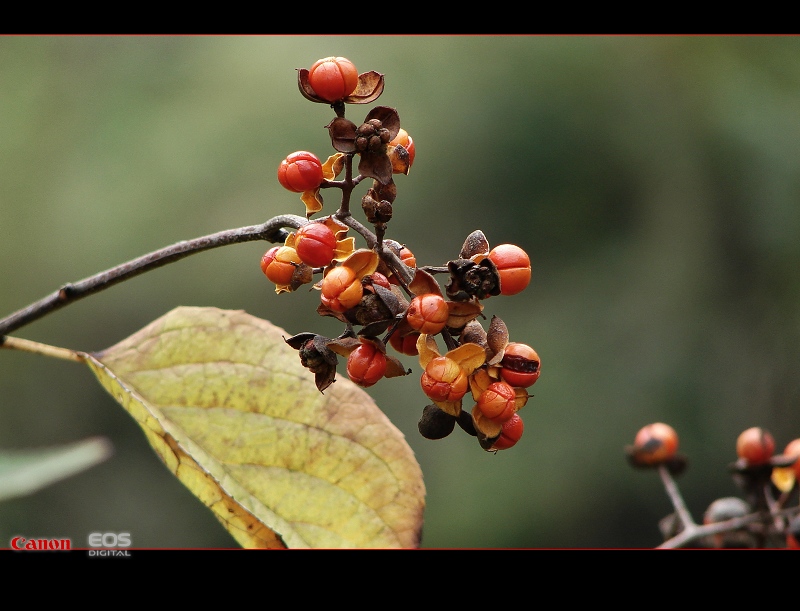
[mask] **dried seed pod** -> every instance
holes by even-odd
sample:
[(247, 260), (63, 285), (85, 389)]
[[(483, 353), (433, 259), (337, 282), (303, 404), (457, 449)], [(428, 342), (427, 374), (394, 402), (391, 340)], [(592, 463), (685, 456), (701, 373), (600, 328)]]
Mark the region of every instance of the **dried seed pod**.
[(309, 332), (302, 332), (284, 340), (287, 344), (298, 350), (301, 364), (315, 374), (315, 383), (319, 391), (323, 391), (334, 382), (338, 360), (336, 354), (327, 346), (334, 340)]
[(486, 258), (477, 264), (473, 261), (466, 259), (458, 259), (448, 262), (448, 269), (450, 273), (450, 279), (446, 286), (446, 294), (452, 299), (458, 301), (465, 301), (474, 297), (478, 299), (485, 299), (491, 296), (500, 294), (500, 278), (496, 266), (490, 259)]
[(478, 255), (488, 256), (490, 250), (489, 243), (483, 232), (480, 230), (475, 230), (466, 238), (461, 250), (459, 257), (465, 259), (471, 259)]
[(435, 405), (429, 405), (424, 408), (421, 418), (418, 423), (418, 428), (423, 437), (432, 440), (441, 439), (448, 436), (454, 429), (457, 418), (443, 411)]

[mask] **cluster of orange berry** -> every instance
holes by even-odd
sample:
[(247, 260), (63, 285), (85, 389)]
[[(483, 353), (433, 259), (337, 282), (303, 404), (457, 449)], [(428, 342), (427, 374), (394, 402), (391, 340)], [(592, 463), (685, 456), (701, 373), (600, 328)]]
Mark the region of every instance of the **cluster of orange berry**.
[[(345, 105), (371, 103), (383, 93), (384, 76), (374, 71), (359, 74), (352, 62), (342, 57), (326, 57), (297, 72), (300, 93), (312, 102), (329, 104), (337, 116), (326, 126), (335, 152), (324, 162), (311, 151), (297, 151), (287, 156), (278, 167), (278, 180), (285, 189), (300, 194), (307, 213), (279, 246), (271, 247), (261, 258), (261, 269), (279, 293), (295, 291), (306, 283), (321, 293), (317, 314), (333, 317), (345, 324), (345, 331), (335, 339), (304, 331), (285, 340), (298, 351), (302, 365), (314, 373), (317, 387), (322, 393), (335, 379), (339, 355), (347, 358), (346, 373), (358, 386), (370, 387), (382, 379), (411, 374), (386, 346), (401, 355), (417, 356), (422, 369), (421, 390), (433, 403), (424, 407), (418, 430), (428, 439), (441, 439), (454, 430), (456, 424), (475, 437), (487, 452), (510, 448), (522, 437), (523, 423), (518, 413), (530, 397), (527, 390), (540, 376), (540, 358), (528, 344), (509, 341), (509, 332), (501, 319), (493, 315), (486, 331), (479, 320), (484, 319), (482, 302), (492, 296), (520, 294), (531, 280), (531, 262), (525, 250), (511, 243), (491, 247), (482, 230), (473, 231), (465, 240), (458, 257), (441, 266), (420, 266), (409, 247), (385, 236), (397, 194), (394, 174), (407, 175), (415, 159), (416, 145), (401, 125), (396, 109), (380, 106), (371, 110), (360, 126), (345, 118)], [(373, 181), (360, 203), (373, 231), (354, 219), (349, 208), (353, 188), (368, 178)], [(339, 188), (343, 195), (336, 213), (311, 220), (323, 207), (322, 189)], [(468, 391), (476, 403), (470, 412), (461, 408)], [(365, 240), (366, 248), (356, 248), (355, 238), (347, 235), (351, 229)], [(434, 276), (445, 273), (448, 278), (444, 292)], [(447, 347), (443, 354), (436, 338)], [(359, 164), (354, 172), (353, 161), (357, 155)]]
[[(800, 437), (789, 441), (782, 454), (775, 454), (776, 444), (772, 433), (760, 427), (751, 427), (740, 433), (736, 441), (737, 460), (729, 465), (735, 481), (743, 491), (745, 498), (727, 497), (717, 499), (708, 506), (703, 517), (703, 525), (710, 525), (760, 512), (764, 518), (726, 532), (716, 533), (704, 540), (705, 546), (718, 548), (729, 547), (765, 547), (769, 535), (778, 525), (776, 534), (783, 539), (783, 546), (793, 549), (800, 549), (800, 510), (789, 511), (789, 519), (784, 520), (781, 513), (800, 492)], [(687, 463), (686, 457), (678, 453), (678, 436), (674, 428), (664, 423), (658, 422), (643, 426), (635, 436), (633, 445), (626, 446), (626, 455), (633, 466), (640, 468), (666, 467), (674, 476), (685, 470)]]

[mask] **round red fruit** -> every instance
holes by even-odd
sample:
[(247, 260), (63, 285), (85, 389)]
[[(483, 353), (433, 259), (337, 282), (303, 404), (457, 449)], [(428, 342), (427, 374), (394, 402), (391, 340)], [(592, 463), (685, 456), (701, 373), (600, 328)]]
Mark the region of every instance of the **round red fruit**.
[(360, 280), (351, 268), (343, 266), (332, 268), (323, 279), (321, 287), (321, 302), (330, 309), (337, 312), (344, 312), (358, 305), (363, 296), (363, 287)]
[(347, 366), (347, 373), (351, 380), (358, 385), (364, 387), (368, 387), (373, 385), (384, 376), (387, 368), (387, 363), (386, 356), (375, 346), (371, 344), (362, 344), (353, 350), (348, 357)]
[(309, 151), (296, 151), (285, 158), (280, 164), (278, 170), (278, 180), (283, 187), (292, 192), (303, 192), (315, 189), (320, 186), (323, 180), (322, 164), (318, 157)]
[(677, 451), (679, 441), (676, 431), (670, 426), (664, 423), (658, 422), (643, 426), (637, 433), (634, 440), (635, 458), (638, 463), (652, 465), (662, 463), (674, 457)]
[(497, 422), (504, 422), (510, 419), (513, 414), (516, 413), (516, 394), (514, 390), (508, 383), (500, 381), (490, 384), (481, 394), (477, 401), (477, 405), (481, 412), (490, 420)]
[(330, 102), (335, 102), (349, 96), (356, 89), (358, 82), (358, 71), (351, 61), (343, 57), (330, 56), (316, 61), (309, 70), (308, 80), (315, 93), (321, 98)]
[(526, 388), (534, 384), (539, 378), (541, 365), (539, 356), (533, 348), (523, 343), (512, 342), (506, 346), (500, 372), (501, 378), (512, 386)]
[(401, 145), (407, 151), (409, 156), (408, 165), (410, 168), (413, 164), (415, 156), (415, 146), (414, 142), (405, 129), (400, 128), (396, 137), (389, 142), (389, 146)]
[(262, 256), (260, 264), (262, 272), (266, 275), (268, 279), (278, 285), (289, 285), (296, 268), (302, 262), (294, 249), (286, 246), (275, 246), (270, 249)]
[(737, 439), (736, 446), (737, 456), (746, 460), (751, 465), (761, 465), (769, 462), (773, 455), (775, 450), (775, 442), (773, 436), (767, 431), (759, 427), (751, 427), (742, 432)]
[(523, 434), (524, 426), (523, 422), (518, 413), (514, 413), (509, 419), (502, 424), (501, 432), (498, 438), (490, 449), (493, 450), (500, 450), (507, 449), (515, 445), (519, 440)]
[(297, 230), (295, 241), (295, 248), (301, 260), (312, 267), (320, 267), (328, 265), (334, 257), (337, 240), (332, 230), (324, 224), (315, 222), (306, 225)]
[(513, 295), (519, 293), (527, 287), (531, 279), (531, 263), (527, 254), (521, 247), (511, 244), (501, 244), (491, 250), (488, 257), (497, 267), (500, 278), (501, 295)]
[(397, 331), (390, 336), (389, 341), (390, 345), (399, 353), (412, 356), (418, 355), (418, 351), (416, 343), (420, 335), (418, 332), (412, 332), (402, 336)]
[(457, 362), (445, 356), (434, 357), (429, 361), (421, 377), (421, 386), (425, 395), (435, 401), (443, 401), (452, 402), (461, 399), (465, 394), (468, 388), (468, 379)]
[[(405, 246), (401, 246), (399, 253), (399, 257), (402, 262), (407, 266), (413, 270), (416, 266), (416, 259), (414, 254)], [(389, 278), (389, 281), (394, 284), (399, 285), (400, 283), (396, 275), (392, 274)]]
[(440, 332), (445, 326), (449, 316), (449, 309), (443, 297), (434, 293), (429, 293), (414, 297), (409, 305), (406, 316), (406, 320), (412, 328), (420, 333), (434, 335)]
[(783, 454), (787, 456), (796, 456), (797, 460), (789, 467), (794, 471), (796, 479), (800, 481), (800, 437), (789, 442), (784, 450)]

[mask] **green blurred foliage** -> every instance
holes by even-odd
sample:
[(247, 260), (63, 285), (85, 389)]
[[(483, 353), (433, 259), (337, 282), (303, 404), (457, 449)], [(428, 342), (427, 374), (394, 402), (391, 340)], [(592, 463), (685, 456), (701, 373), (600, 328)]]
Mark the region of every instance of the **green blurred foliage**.
[[(530, 252), (534, 280), (520, 296), (491, 298), (484, 312), (504, 319), (513, 340), (532, 344), (543, 360), (542, 374), (524, 411), (525, 433), (517, 447), (491, 455), (459, 429), (442, 441), (422, 439), (415, 426), (426, 402), (416, 375), (386, 380), (368, 391), (410, 442), (422, 466), (428, 491), (423, 547), (653, 547), (660, 542), (657, 520), (673, 510), (656, 473), (632, 470), (622, 452), (642, 425), (663, 420), (677, 429), (690, 468), (677, 481), (696, 520), (715, 497), (739, 494), (727, 470), (739, 432), (756, 424), (772, 431), (780, 448), (800, 434), (800, 53), (797, 37), (319, 36), (0, 37), (0, 317), (12, 313), (62, 286), (177, 241), (305, 211), (298, 197), (280, 188), (275, 170), (287, 153), (304, 148), (324, 157), (332, 153), (325, 126), (334, 115), (327, 105), (309, 103), (297, 91), (296, 70), (330, 54), (349, 57), (360, 70), (386, 74), (386, 90), (377, 103), (394, 107), (418, 147), (411, 174), (397, 177), (398, 196), (387, 236), (408, 244), (421, 264), (439, 265), (456, 256), (467, 233), (482, 228), (491, 243), (515, 242)], [(134, 423), (80, 365), (2, 349), (0, 356), (0, 449), (61, 445), (89, 436), (107, 436), (116, 448), (111, 460), (35, 494), (0, 504), (0, 547), (13, 536), (66, 537), (83, 546), (90, 531), (131, 531), (134, 547), (236, 547), (211, 513), (164, 468)], [(202, 253), (123, 283), (47, 316), (13, 335), (88, 352), (110, 346), (179, 304), (243, 309), (288, 330), (338, 334), (339, 324), (314, 314), (318, 296), (305, 290), (278, 296), (257, 265), (267, 244), (251, 243)], [(348, 107), (347, 117), (358, 123), (373, 105)]]

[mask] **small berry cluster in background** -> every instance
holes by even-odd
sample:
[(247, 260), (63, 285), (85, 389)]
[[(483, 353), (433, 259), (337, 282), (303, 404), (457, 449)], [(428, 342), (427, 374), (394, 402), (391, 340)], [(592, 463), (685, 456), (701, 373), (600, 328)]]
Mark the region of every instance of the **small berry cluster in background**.
[[(513, 447), (523, 435), (523, 420), (518, 412), (530, 400), (528, 389), (539, 379), (541, 363), (537, 352), (526, 343), (511, 340), (505, 322), (493, 315), (484, 329), (484, 301), (491, 297), (516, 295), (525, 289), (531, 281), (531, 262), (525, 250), (514, 244), (491, 245), (481, 229), (467, 236), (457, 256), (441, 266), (421, 266), (408, 245), (385, 236), (397, 194), (394, 175), (407, 175), (416, 157), (416, 145), (392, 107), (376, 106), (359, 126), (345, 117), (346, 104), (368, 104), (380, 97), (385, 85), (383, 75), (373, 71), (359, 74), (352, 62), (340, 56), (317, 60), (309, 69), (298, 69), (298, 88), (306, 100), (330, 105), (336, 116), (326, 127), (335, 153), (324, 160), (310, 151), (295, 151), (278, 164), (278, 180), (285, 189), (301, 194), (306, 219), (286, 235), (284, 243), (269, 249), (261, 259), (261, 269), (279, 294), (291, 292), (307, 284), (321, 293), (317, 314), (337, 318), (346, 328), (335, 339), (304, 331), (285, 340), (298, 351), (302, 365), (314, 373), (317, 388), (322, 392), (336, 380), (338, 357), (345, 357), (347, 376), (358, 386), (369, 387), (383, 379), (411, 374), (394, 353), (419, 358), (421, 390), (431, 403), (424, 408), (417, 428), (428, 439), (444, 439), (457, 425), (477, 438), (482, 448), (492, 452)], [(353, 218), (349, 207), (354, 187), (371, 178), (371, 183), (360, 203), (370, 229)], [(335, 214), (313, 218), (324, 209), (323, 189), (341, 189), (341, 202)], [(350, 230), (364, 239), (366, 246), (358, 248)], [(436, 279), (437, 274), (447, 277), (444, 291)], [(466, 410), (462, 402), (470, 396), (475, 404)]]
[(665, 517), (659, 524), (666, 543), (661, 547), (688, 547), (692, 545), (710, 548), (779, 548), (800, 549), (800, 445), (800, 438), (793, 439), (785, 447), (782, 453), (776, 454), (776, 443), (771, 433), (760, 427), (750, 427), (739, 434), (735, 446), (737, 460), (728, 466), (734, 480), (741, 489), (743, 498), (733, 496), (716, 499), (706, 508), (701, 525), (695, 524), (684, 504), (672, 477), (683, 473), (687, 466), (687, 458), (678, 452), (679, 439), (676, 431), (668, 424), (657, 422), (642, 427), (635, 436), (634, 443), (624, 448), (628, 459), (634, 467), (645, 469), (659, 469), (676, 512)]

